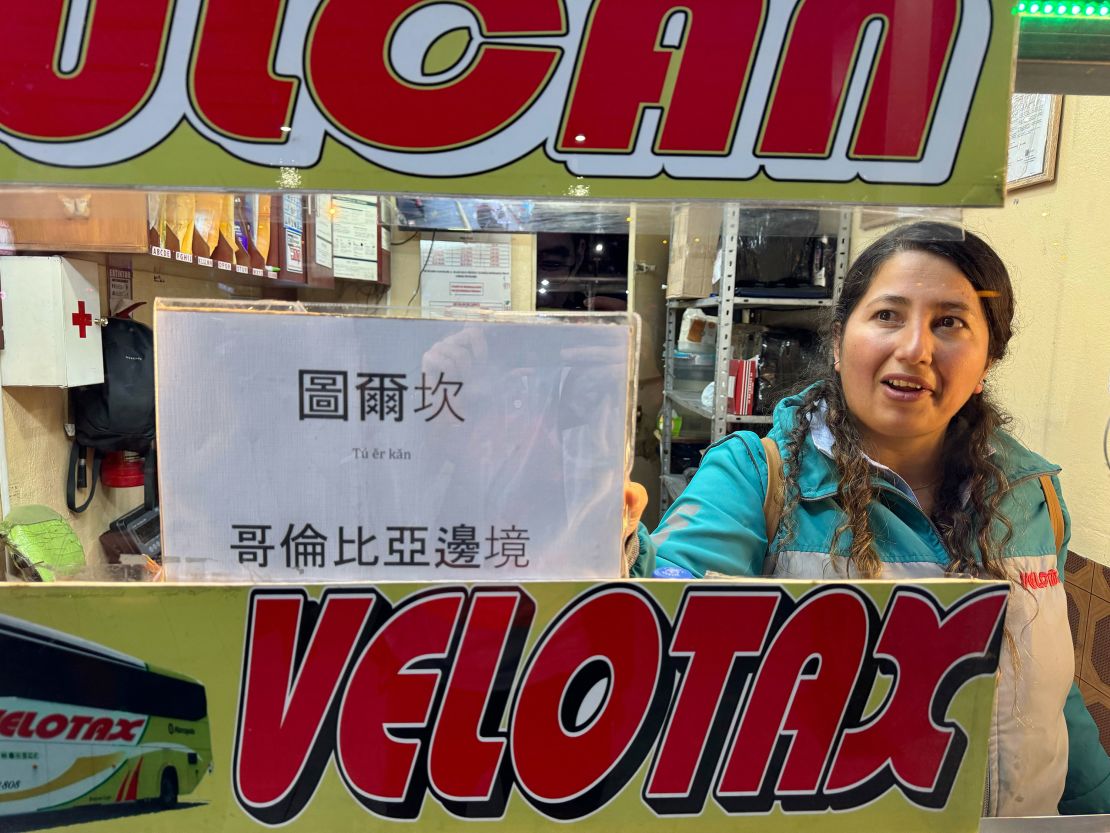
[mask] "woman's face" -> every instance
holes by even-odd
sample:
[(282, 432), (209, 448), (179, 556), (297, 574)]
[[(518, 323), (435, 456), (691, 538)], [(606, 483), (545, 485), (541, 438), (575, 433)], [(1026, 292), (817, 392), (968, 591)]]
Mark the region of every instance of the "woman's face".
[(906, 440), (940, 441), (951, 419), (973, 394), (979, 393), (988, 366), (988, 326), (980, 298), (966, 277), (949, 260), (924, 252), (901, 252), (886, 260), (872, 279), (871, 285), (849, 316), (834, 351), (848, 407), (858, 423), (866, 441), (877, 453), (887, 444), (903, 445)]

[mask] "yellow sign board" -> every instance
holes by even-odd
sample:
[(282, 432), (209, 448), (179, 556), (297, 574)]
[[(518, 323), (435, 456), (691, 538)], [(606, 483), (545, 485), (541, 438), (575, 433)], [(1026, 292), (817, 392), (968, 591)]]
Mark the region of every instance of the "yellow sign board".
[(428, 4), (414, 0), (268, 0), (247, 4), (226, 0), (126, 0), (92, 5), (1, 0), (0, 77), (19, 80), (0, 88), (0, 181), (168, 188), (350, 190), (585, 198), (721, 198), (768, 201), (956, 205), (1001, 205), (1004, 183), (1014, 22), (1009, 0), (874, 0), (822, 2), (710, 0), (681, 4), (602, 0), (590, 3), (475, 1), (465, 4)]
[[(314, 831), (335, 829), (461, 831), (505, 825), (514, 830), (558, 830), (569, 821), (585, 831), (667, 831), (679, 823), (720, 831), (806, 831), (915, 830), (975, 831), (982, 804), (994, 683), (1008, 590), (1005, 584), (950, 580), (915, 585), (740, 582), (394, 584), (251, 588), (244, 586), (0, 586), (0, 654), (17, 673), (0, 676), (0, 825), (80, 826), (90, 831), (251, 830), (262, 824)], [(136, 801), (158, 801), (136, 816)]]

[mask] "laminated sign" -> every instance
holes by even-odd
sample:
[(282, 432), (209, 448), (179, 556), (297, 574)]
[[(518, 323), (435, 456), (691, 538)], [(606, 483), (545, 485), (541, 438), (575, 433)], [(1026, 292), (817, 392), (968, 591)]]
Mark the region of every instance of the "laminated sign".
[(619, 575), (624, 481), (630, 405), (630, 371), (636, 336), (633, 319), (620, 314), (569, 318), (512, 315), (484, 320), (411, 319), (307, 311), (299, 305), (267, 305), (268, 312), (232, 302), (221, 306), (159, 301), (155, 313), (158, 434), (164, 560), (170, 580), (318, 581), (610, 577)]
[(382, 584), (345, 587), (0, 586), (0, 651), (21, 673), (0, 675), (0, 828), (231, 833), (281, 826), (291, 831), (357, 830), (462, 833), (473, 828), (542, 831), (665, 831), (697, 826), (724, 833), (805, 831), (977, 831), (982, 806), (993, 691), (1009, 586), (956, 579), (915, 585), (736, 582)]
[(0, 90), (0, 181), (272, 190), (291, 168), (305, 190), (625, 198), (725, 198), (766, 201), (958, 205), (1002, 205), (1014, 26), (1011, 0), (799, 0), (664, 2), (637, 0), (474, 0), (464, 4), (398, 0), (177, 0), (114, 0), (91, 5), (60, 0), (0, 0), (0, 77), (20, 79)]

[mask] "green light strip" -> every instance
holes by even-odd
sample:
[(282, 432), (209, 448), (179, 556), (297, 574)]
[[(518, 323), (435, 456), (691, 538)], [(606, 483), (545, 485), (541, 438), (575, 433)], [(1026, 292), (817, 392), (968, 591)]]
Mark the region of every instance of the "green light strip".
[(1040, 18), (1096, 19), (1110, 19), (1110, 2), (1086, 3), (1047, 1), (1049, 2), (1027, 2), (1020, 2), (1013, 7), (1012, 13), (1020, 16)]

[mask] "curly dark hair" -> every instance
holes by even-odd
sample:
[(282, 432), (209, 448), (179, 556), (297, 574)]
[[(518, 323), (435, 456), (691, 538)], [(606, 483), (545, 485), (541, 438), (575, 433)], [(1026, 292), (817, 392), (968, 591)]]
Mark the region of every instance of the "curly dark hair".
[[(961, 271), (981, 297), (989, 332), (988, 357), (995, 362), (1003, 358), (1012, 333), (1014, 302), (1009, 274), (996, 252), (978, 236), (948, 224), (926, 221), (895, 228), (867, 247), (849, 269), (840, 294), (824, 327), (824, 349), (814, 376), (807, 382), (795, 424), (788, 436), (784, 458), (785, 499), (783, 529), (775, 550), (783, 550), (795, 533), (792, 514), (799, 504), (798, 465), (809, 430), (809, 418), (825, 404), (824, 419), (834, 438), (833, 458), (840, 476), (837, 500), (846, 517), (834, 534), (832, 552), (848, 558), (848, 568), (863, 577), (879, 577), (882, 567), (869, 523), (868, 507), (875, 496), (859, 428), (847, 405), (839, 374), (835, 372), (831, 347), (880, 268), (891, 257), (902, 252), (924, 252), (946, 259)], [(1003, 473), (990, 459), (990, 437), (1010, 421), (985, 392), (971, 397), (949, 424), (942, 453), (943, 475), (931, 516), (951, 557), (949, 572), (1006, 579), (1000, 555), (1013, 533), (1010, 523), (998, 507), (1008, 484)], [(839, 544), (846, 531), (852, 534), (846, 553)], [(1004, 531), (1000, 539), (991, 533), (997, 522)]]

